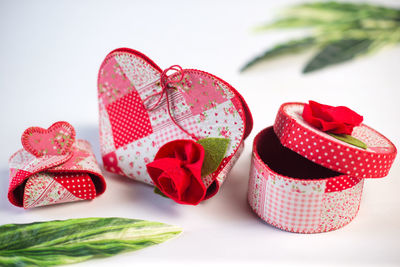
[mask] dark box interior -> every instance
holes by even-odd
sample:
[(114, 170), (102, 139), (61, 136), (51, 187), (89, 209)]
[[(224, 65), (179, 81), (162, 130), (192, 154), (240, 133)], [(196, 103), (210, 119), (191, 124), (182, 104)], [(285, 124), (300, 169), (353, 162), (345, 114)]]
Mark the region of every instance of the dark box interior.
[(314, 179), (327, 178), (344, 175), (319, 165), (307, 159), (293, 151), (281, 145), (280, 141), (274, 132), (273, 127), (268, 127), (258, 134), (255, 141), (256, 143), (256, 151), (264, 163), (275, 172), (281, 175), (293, 178), (304, 179)]

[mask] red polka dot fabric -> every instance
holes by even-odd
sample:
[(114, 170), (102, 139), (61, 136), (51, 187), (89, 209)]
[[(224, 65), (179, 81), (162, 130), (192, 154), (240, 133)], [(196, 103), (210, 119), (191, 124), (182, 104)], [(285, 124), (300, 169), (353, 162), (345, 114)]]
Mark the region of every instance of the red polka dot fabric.
[(145, 137), (153, 132), (150, 120), (147, 112), (138, 93), (135, 91), (132, 92), (124, 96), (106, 107), (109, 117), (112, 129), (115, 145), (117, 149), (138, 139)]
[(325, 192), (329, 193), (332, 192), (342, 191), (352, 187), (359, 183), (362, 179), (360, 178), (350, 177), (346, 175), (345, 175), (337, 177), (331, 178), (327, 180), (326, 185)]
[(65, 188), (75, 196), (82, 199), (94, 199), (96, 196), (96, 190), (92, 180), (88, 174), (84, 174), (78, 173), (79, 174), (68, 173), (60, 174), (54, 177), (54, 180), (61, 184)]

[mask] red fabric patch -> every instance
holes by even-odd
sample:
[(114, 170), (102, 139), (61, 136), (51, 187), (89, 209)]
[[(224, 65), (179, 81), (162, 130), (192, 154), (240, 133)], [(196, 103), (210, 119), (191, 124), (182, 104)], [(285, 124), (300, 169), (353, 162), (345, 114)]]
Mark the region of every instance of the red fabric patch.
[(96, 191), (95, 187), (91, 178), (88, 174), (83, 174), (81, 173), (77, 174), (69, 173), (71, 174), (65, 173), (61, 173), (54, 177), (54, 180), (61, 184), (64, 187), (75, 196), (84, 199), (94, 199), (96, 196)]
[(153, 162), (147, 164), (147, 170), (155, 185), (166, 195), (178, 203), (185, 204), (196, 205), (202, 201), (206, 193), (206, 189), (201, 179), (201, 171), (205, 155), (204, 148), (199, 144), (191, 140), (176, 140), (163, 145), (157, 153)]
[(109, 117), (112, 129), (116, 149), (122, 146), (144, 137), (152, 133), (153, 132), (148, 113), (144, 107), (141, 99), (139, 95), (136, 91), (132, 91), (132, 92), (119, 99), (106, 107)]
[(347, 175), (345, 176), (341, 176), (331, 179), (328, 180), (326, 184), (326, 187), (325, 192), (328, 193), (339, 191), (341, 191), (352, 187), (359, 183), (361, 180), (361, 178), (357, 178), (348, 176)]

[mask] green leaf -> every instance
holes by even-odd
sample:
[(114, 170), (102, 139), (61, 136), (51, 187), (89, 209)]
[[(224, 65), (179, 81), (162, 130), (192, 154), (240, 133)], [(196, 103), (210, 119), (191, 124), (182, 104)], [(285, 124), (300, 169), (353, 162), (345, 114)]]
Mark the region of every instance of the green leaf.
[(9, 224), (0, 226), (0, 266), (49, 266), (75, 263), (94, 258), (112, 256), (124, 252), (138, 250), (152, 245), (161, 243), (169, 239), (174, 237), (182, 231), (179, 227), (156, 222), (123, 218), (82, 218), (60, 221), (35, 222), (28, 224)]
[(367, 145), (363, 142), (361, 140), (357, 139), (354, 137), (350, 135), (345, 134), (341, 134), (327, 133), (331, 136), (337, 139), (342, 141), (360, 148), (367, 149)]
[[(256, 28), (257, 31), (281, 28), (323, 27), (337, 27), (346, 24), (357, 27), (365, 20), (376, 20), (388, 22), (398, 22), (400, 15), (400, 10), (396, 9), (364, 4), (343, 3), (331, 2), (314, 2), (294, 6), (286, 10), (281, 18), (273, 22)], [(389, 26), (394, 24), (388, 23)]]
[(313, 1), (313, 2), (293, 6), (287, 9), (276, 21), (261, 26), (257, 28), (258, 31), (274, 29), (287, 29), (310, 28), (312, 43), (284, 43), (277, 46), (252, 60), (243, 67), (241, 71), (245, 70), (261, 61), (286, 54), (300, 52), (314, 46), (322, 48), (321, 52), (312, 59), (303, 70), (303, 73), (314, 71), (330, 65), (344, 62), (352, 59), (356, 56), (368, 52), (374, 52), (386, 45), (400, 43), (400, 9), (386, 7), (375, 5), (341, 2)]
[(166, 198), (170, 198), (164, 194), (159, 188), (155, 186), (153, 192), (160, 195), (161, 196)]
[(247, 63), (242, 67), (240, 71), (242, 72), (246, 70), (252, 66), (264, 61), (280, 56), (287, 54), (297, 53), (307, 49), (310, 48), (315, 45), (315, 39), (312, 37), (302, 38), (304, 39), (293, 40), (283, 44), (278, 45), (266, 51), (262, 54), (256, 57)]
[(205, 176), (217, 170), (223, 159), (227, 150), (230, 140), (223, 138), (205, 138), (197, 141), (200, 145), (202, 145), (205, 151), (205, 156), (201, 172), (201, 176)]
[(325, 15), (329, 14), (336, 17), (340, 16), (349, 18), (353, 17), (358, 19), (363, 18), (371, 18), (394, 19), (398, 19), (400, 15), (400, 10), (398, 9), (386, 7), (375, 5), (340, 2), (330, 1), (332, 2), (315, 2), (298, 5), (290, 9), (293, 12), (297, 12), (298, 16), (309, 17), (313, 17), (316, 15)]
[(347, 39), (343, 40), (340, 40), (327, 45), (316, 55), (309, 61), (303, 70), (303, 73), (306, 73), (321, 69), (328, 66), (350, 60), (357, 56), (367, 52), (369, 48), (373, 41), (369, 39)]

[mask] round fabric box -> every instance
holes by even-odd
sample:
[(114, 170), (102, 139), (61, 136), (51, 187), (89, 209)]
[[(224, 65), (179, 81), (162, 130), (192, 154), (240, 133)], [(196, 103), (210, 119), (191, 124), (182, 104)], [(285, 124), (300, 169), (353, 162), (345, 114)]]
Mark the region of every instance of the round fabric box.
[(248, 194), (249, 203), (255, 213), (268, 223), (283, 230), (301, 233), (315, 233), (335, 230), (349, 223), (357, 214), (361, 200), (364, 178), (368, 177), (383, 177), (388, 173), (396, 154), (396, 149), (392, 143), (383, 136), (366, 125), (362, 125), (354, 129), (354, 133), (361, 140), (367, 144), (368, 149), (361, 149), (335, 139), (327, 134), (312, 127), (302, 120), (301, 114), (304, 104), (298, 103), (288, 103), (281, 106), (274, 125), (265, 129), (258, 134), (254, 140)]

